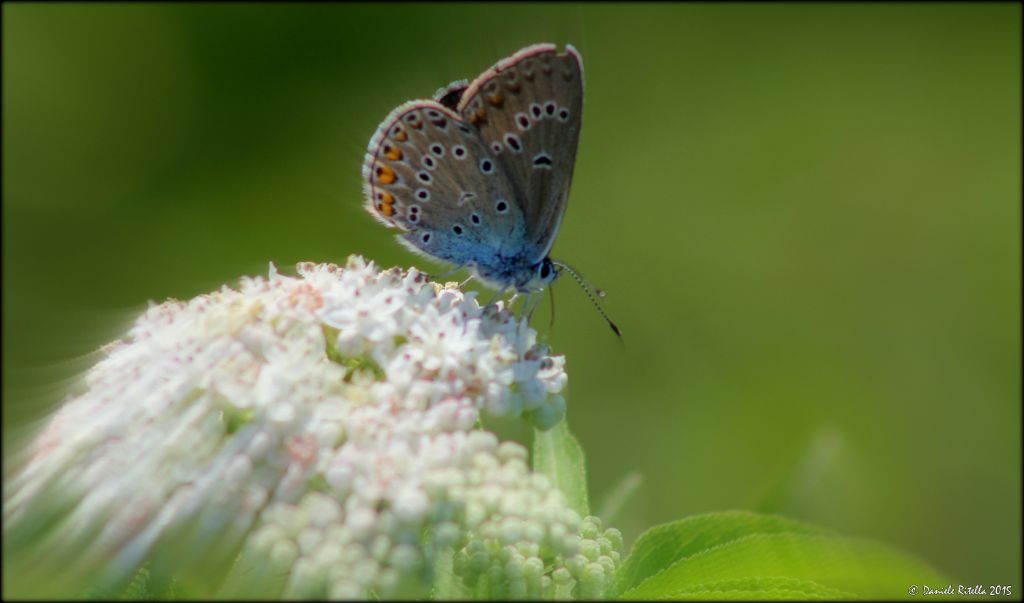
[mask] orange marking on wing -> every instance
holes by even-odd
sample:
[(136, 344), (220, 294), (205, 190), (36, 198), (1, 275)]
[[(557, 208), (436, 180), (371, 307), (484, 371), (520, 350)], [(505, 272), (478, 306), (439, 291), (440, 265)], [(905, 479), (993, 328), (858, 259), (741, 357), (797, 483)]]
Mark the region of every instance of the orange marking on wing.
[(391, 217), (396, 211), (394, 207), (395, 203), (395, 197), (390, 193), (386, 191), (380, 191), (377, 196), (381, 202), (377, 205), (377, 209), (386, 217)]
[(493, 94), (487, 97), (487, 101), (492, 105), (496, 107), (501, 107), (504, 99), (502, 94), (498, 93)]
[(403, 129), (401, 129), (393, 136), (395, 140), (401, 142), (405, 142), (408, 138), (408, 133)]
[(389, 145), (385, 145), (384, 149), (386, 158), (392, 161), (398, 161), (403, 158), (403, 154), (401, 150), (397, 146), (393, 147)]
[(472, 125), (476, 125), (481, 121), (485, 120), (486, 116), (486, 110), (481, 106), (477, 111), (470, 116), (469, 120)]
[(391, 184), (395, 181), (396, 177), (394, 170), (385, 165), (377, 166), (376, 173), (378, 180), (381, 184)]

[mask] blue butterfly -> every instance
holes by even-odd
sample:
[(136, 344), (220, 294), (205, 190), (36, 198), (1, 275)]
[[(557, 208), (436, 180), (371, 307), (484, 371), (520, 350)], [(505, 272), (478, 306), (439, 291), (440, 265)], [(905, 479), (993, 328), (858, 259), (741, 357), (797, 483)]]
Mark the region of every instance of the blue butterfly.
[(531, 45), (502, 60), (469, 83), (461, 80), (439, 90), (433, 100), (415, 100), (400, 105), (387, 116), (371, 139), (362, 170), (367, 210), (386, 225), (402, 230), (397, 239), (412, 251), (470, 269), (480, 281), (498, 290), (498, 295), (510, 290), (529, 295), (522, 311), (527, 313), (531, 299), (566, 268), (582, 286), (584, 282), (573, 269), (549, 256), (566, 208), (582, 122), (584, 79), (581, 55), (569, 44), (561, 55), (554, 44)]

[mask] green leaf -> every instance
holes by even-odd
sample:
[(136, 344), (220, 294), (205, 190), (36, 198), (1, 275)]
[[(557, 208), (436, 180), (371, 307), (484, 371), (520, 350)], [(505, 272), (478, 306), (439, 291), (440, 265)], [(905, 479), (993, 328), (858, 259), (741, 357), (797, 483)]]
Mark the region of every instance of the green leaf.
[(872, 597), (891, 599), (908, 595), (908, 588), (915, 583), (945, 584), (944, 579), (925, 563), (887, 546), (870, 541), (842, 537), (831, 531), (779, 517), (743, 512), (726, 512), (700, 516), (656, 527), (641, 536), (620, 571), (612, 594), (627, 599), (679, 598), (747, 598)]
[(563, 420), (546, 431), (535, 430), (533, 457), (533, 467), (535, 471), (547, 476), (555, 486), (561, 490), (569, 505), (583, 517), (590, 515), (588, 500), (584, 454), (578, 442), (569, 430), (567, 420)]
[(781, 532), (814, 533), (820, 530), (811, 526), (776, 516), (761, 515), (742, 511), (732, 511), (696, 516), (651, 528), (637, 540), (618, 574), (613, 594), (620, 594), (633, 587), (679, 560), (747, 535), (758, 533), (777, 533)]

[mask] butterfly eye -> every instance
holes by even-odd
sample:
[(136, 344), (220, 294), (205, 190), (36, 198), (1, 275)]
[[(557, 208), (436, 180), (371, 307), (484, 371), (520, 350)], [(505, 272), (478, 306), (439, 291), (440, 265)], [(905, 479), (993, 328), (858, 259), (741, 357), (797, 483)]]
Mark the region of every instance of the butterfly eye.
[(496, 204), (495, 208), (498, 213), (503, 214), (507, 212), (508, 206), (507, 202), (503, 200), (499, 200)]
[(551, 272), (551, 265), (547, 262), (543, 262), (540, 272), (540, 276), (542, 280), (546, 280), (550, 276)]

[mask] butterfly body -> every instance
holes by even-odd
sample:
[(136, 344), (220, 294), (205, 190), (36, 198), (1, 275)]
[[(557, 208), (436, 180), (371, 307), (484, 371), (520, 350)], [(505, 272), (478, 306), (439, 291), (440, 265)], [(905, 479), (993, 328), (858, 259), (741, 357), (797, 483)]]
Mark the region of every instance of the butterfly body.
[(497, 290), (538, 291), (557, 277), (557, 270), (549, 255), (566, 208), (581, 124), (583, 93), (582, 60), (571, 45), (560, 55), (554, 45), (540, 44), (528, 47), (499, 62), (471, 82), (456, 82), (438, 91), (433, 100), (408, 101), (391, 112), (371, 139), (363, 169), (367, 211), (389, 226), (400, 229), (399, 242), (416, 252), (472, 270), (481, 281)]

